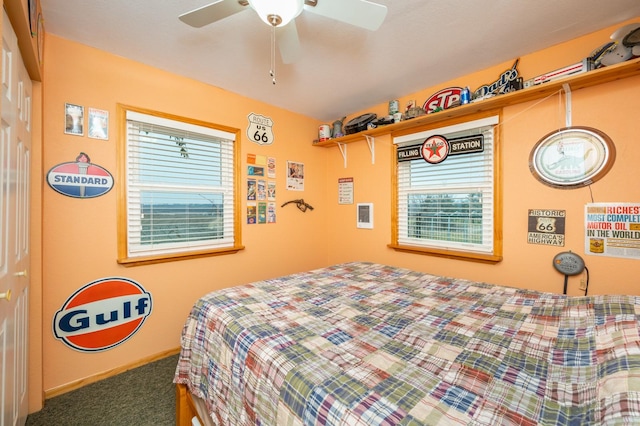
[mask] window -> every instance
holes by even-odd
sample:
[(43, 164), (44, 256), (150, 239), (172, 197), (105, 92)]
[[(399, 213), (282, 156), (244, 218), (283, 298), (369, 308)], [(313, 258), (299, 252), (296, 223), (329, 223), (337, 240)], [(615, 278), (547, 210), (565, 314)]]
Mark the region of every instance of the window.
[(501, 233), (499, 179), (496, 178), (498, 137), (494, 126), (498, 123), (498, 116), (491, 116), (464, 123), (422, 131), (412, 134), (394, 137), (396, 148), (395, 188), (394, 201), (393, 243), (389, 246), (398, 250), (492, 262), (500, 261), (502, 244), (498, 237)]
[(119, 146), (119, 182), (118, 257), (120, 263), (150, 263), (206, 255), (234, 253), (241, 249), (237, 189), (238, 130), (154, 112), (119, 105), (118, 115), (121, 128)]

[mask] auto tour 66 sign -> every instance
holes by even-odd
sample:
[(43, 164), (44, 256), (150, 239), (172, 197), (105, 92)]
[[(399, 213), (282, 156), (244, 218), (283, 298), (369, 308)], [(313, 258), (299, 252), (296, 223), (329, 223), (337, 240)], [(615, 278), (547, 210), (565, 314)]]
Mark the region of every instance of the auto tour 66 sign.
[(110, 277), (94, 281), (82, 287), (70, 296), (53, 318), (53, 330), (55, 337), (71, 348), (85, 352), (95, 352), (102, 351), (115, 347), (132, 337), (141, 327), (152, 311), (152, 302), (151, 295), (138, 283), (130, 279), (114, 277)]
[(81, 152), (73, 162), (67, 162), (56, 165), (47, 173), (47, 182), (51, 188), (59, 193), (70, 197), (79, 198), (91, 198), (103, 195), (110, 191), (114, 184), (114, 180), (110, 172), (96, 164), (92, 164), (89, 157), (86, 153)]

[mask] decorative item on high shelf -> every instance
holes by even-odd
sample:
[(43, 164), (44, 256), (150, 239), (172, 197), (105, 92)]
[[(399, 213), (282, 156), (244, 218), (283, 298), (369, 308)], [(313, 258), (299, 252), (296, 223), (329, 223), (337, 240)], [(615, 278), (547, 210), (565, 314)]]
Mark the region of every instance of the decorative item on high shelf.
[(332, 130), (331, 137), (336, 138), (344, 136), (343, 129), (343, 123), (346, 118), (346, 116), (340, 119), (333, 122), (332, 125)]
[(377, 115), (374, 113), (366, 113), (354, 118), (348, 122), (344, 128), (345, 134), (349, 135), (350, 134), (357, 133), (367, 129), (367, 125), (371, 122), (376, 119)]

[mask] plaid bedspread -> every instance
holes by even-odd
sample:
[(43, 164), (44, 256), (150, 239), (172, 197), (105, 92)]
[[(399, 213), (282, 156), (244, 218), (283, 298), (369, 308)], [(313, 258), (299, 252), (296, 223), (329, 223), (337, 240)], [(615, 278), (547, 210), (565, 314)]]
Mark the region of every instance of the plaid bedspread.
[(392, 425), (605, 425), (640, 424), (640, 297), (626, 296), (569, 297), (440, 277), (394, 267), (354, 262), (213, 292), (197, 301), (184, 327), (181, 353), (174, 381), (188, 385), (191, 392), (205, 400), (216, 425), (344, 425), (357, 426)]

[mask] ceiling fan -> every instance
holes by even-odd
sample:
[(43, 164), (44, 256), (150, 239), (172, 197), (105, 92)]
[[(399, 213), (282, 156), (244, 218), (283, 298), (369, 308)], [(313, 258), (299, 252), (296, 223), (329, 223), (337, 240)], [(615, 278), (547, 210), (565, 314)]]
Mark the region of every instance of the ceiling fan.
[(245, 10), (248, 6), (256, 12), (264, 22), (273, 27), (273, 39), (272, 48), (276, 41), (280, 51), (283, 63), (287, 64), (292, 63), (297, 59), (301, 51), (296, 25), (294, 20), (303, 10), (373, 31), (378, 29), (386, 17), (388, 7), (365, 0), (220, 0), (185, 13), (178, 17), (181, 21), (191, 26), (199, 28)]

